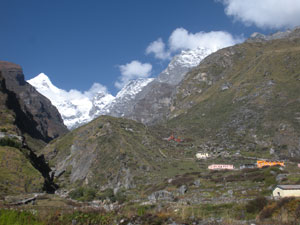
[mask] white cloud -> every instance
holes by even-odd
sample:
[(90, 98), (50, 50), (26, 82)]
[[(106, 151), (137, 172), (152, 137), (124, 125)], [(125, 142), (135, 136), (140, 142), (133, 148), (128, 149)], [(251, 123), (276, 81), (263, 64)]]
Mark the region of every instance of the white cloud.
[(174, 52), (178, 50), (193, 49), (200, 47), (211, 49), (213, 51), (215, 51), (221, 48), (227, 47), (235, 44), (241, 41), (241, 39), (239, 38), (234, 38), (230, 33), (223, 31), (200, 32), (196, 33), (189, 33), (186, 29), (182, 28), (177, 28), (177, 29), (173, 31), (169, 38), (169, 46), (171, 51)]
[(222, 2), (225, 6), (225, 13), (229, 16), (233, 16), (234, 19), (242, 22), (247, 25), (253, 24), (261, 28), (277, 28), (275, 29), (284, 28), (292, 28), (296, 26), (300, 25), (300, 0), (222, 0)]
[(120, 89), (127, 83), (131, 80), (139, 78), (145, 78), (150, 76), (152, 69), (152, 65), (148, 63), (142, 63), (138, 61), (135, 60), (131, 62), (124, 65), (120, 65), (119, 67), (121, 74), (121, 75), (118, 80), (118, 81), (115, 82), (115, 86)]
[(161, 38), (159, 38), (159, 39), (149, 44), (149, 45), (146, 50), (146, 54), (148, 54), (153, 53), (155, 57), (156, 58), (164, 60), (166, 59), (170, 59), (170, 52), (167, 52), (165, 48), (165, 45)]
[(149, 44), (146, 50), (146, 54), (154, 53), (155, 58), (162, 59), (170, 59), (172, 55), (173, 55), (179, 51), (184, 50), (190, 50), (194, 49), (198, 47), (210, 49), (212, 51), (216, 51), (221, 48), (228, 47), (243, 41), (242, 37), (233, 37), (230, 33), (223, 31), (200, 32), (194, 33), (189, 33), (186, 29), (182, 28), (178, 28), (173, 31), (168, 40), (168, 45), (167, 49), (165, 44), (161, 38)]
[(99, 92), (106, 93), (108, 93), (108, 91), (106, 87), (99, 83), (94, 83), (89, 90), (84, 92), (84, 95), (91, 99), (92, 97), (93, 99), (93, 96)]

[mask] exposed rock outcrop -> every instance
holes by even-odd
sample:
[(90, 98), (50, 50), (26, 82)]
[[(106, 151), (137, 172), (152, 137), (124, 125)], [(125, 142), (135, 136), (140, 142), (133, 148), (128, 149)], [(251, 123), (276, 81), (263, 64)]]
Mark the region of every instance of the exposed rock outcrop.
[(57, 109), (53, 106), (49, 100), (38, 92), (29, 84), (24, 79), (24, 75), (20, 66), (9, 62), (0, 61), (0, 75), (2, 78), (3, 91), (8, 95), (7, 105), (15, 114), (15, 122), (17, 126), (23, 133), (27, 133), (32, 137), (47, 142), (67, 132), (67, 130)]

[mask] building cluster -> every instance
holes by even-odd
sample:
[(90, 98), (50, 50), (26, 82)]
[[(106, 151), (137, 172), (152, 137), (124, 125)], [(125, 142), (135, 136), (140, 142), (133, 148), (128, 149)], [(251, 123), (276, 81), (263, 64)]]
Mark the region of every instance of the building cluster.
[[(284, 162), (278, 161), (272, 161), (258, 160), (257, 163), (249, 163), (240, 165), (240, 169), (253, 168), (260, 168), (272, 166), (279, 166), (284, 167)], [(209, 166), (208, 165), (208, 169), (213, 170), (220, 170), (224, 169), (231, 170), (235, 169), (233, 165), (229, 164), (213, 164)], [(202, 155), (200, 155), (199, 158), (196, 159), (201, 159), (200, 156), (202, 157)]]

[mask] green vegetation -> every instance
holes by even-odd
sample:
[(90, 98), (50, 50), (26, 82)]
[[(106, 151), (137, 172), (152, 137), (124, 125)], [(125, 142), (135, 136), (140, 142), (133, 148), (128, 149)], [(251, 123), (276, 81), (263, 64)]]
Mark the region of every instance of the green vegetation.
[(17, 140), (10, 138), (1, 138), (0, 141), (0, 146), (8, 146), (16, 148), (21, 148), (22, 146), (22, 145), (19, 140)]
[(72, 199), (75, 199), (81, 201), (91, 201), (95, 199), (96, 195), (96, 190), (89, 188), (80, 187), (70, 192), (69, 195)]
[(0, 209), (0, 225), (65, 225), (72, 224), (72, 221), (76, 221), (77, 225), (95, 224), (102, 225), (107, 225), (112, 224), (113, 218), (114, 213), (104, 213), (100, 211), (88, 211), (86, 212), (80, 211), (65, 213), (52, 212), (50, 211), (47, 216), (43, 217), (37, 214), (39, 212), (36, 210), (23, 211), (15, 210), (8, 210)]
[(101, 200), (108, 200), (112, 202), (116, 202), (116, 201), (121, 204), (125, 202), (126, 200), (126, 196), (123, 190), (119, 190), (115, 195), (113, 191), (113, 190), (109, 188), (103, 191), (97, 192), (95, 189), (87, 187), (79, 187), (69, 193), (69, 197), (76, 200), (80, 201), (84, 201)]
[(40, 222), (38, 218), (32, 212), (26, 211), (8, 210), (0, 209), (0, 225), (42, 225), (45, 223)]
[(42, 190), (43, 185), (44, 181), (42, 175), (33, 167), (20, 150), (15, 148), (5, 146), (0, 148), (0, 166), (1, 170), (0, 177), (0, 197), (8, 194), (12, 194), (30, 192), (38, 192)]
[(246, 211), (251, 214), (256, 214), (262, 210), (267, 204), (268, 202), (266, 198), (262, 196), (263, 197), (258, 197), (254, 199), (249, 201), (246, 206)]

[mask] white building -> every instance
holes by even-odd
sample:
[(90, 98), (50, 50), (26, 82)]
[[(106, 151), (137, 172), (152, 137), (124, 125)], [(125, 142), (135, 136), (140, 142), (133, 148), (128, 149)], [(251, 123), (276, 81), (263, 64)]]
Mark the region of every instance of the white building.
[(195, 155), (197, 159), (206, 159), (210, 156), (209, 155), (208, 153), (203, 153), (199, 152)]
[(208, 169), (213, 170), (225, 170), (225, 169), (229, 170), (233, 170), (234, 168), (234, 166), (233, 165), (221, 164), (213, 164), (209, 166), (208, 165)]
[(275, 189), (273, 191), (273, 197), (300, 197), (300, 185), (277, 185)]

